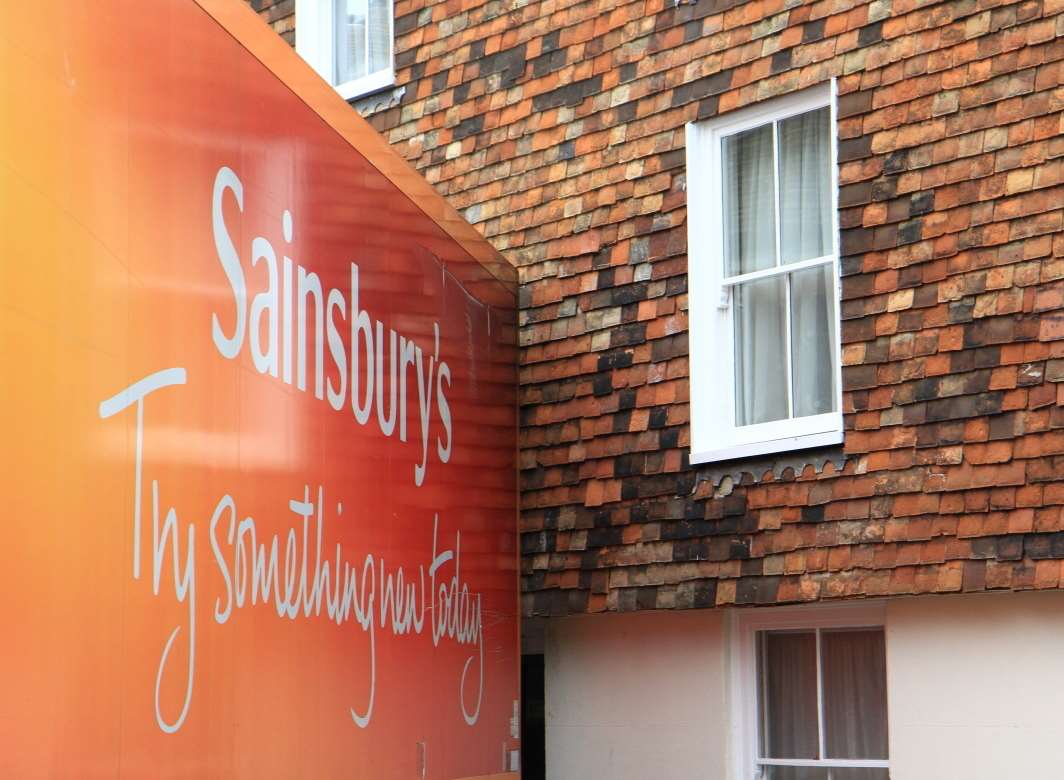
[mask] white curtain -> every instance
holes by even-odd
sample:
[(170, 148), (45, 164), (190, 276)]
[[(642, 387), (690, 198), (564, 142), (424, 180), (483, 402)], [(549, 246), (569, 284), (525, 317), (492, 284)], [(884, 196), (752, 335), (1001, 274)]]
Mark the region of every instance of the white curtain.
[(369, 0), (369, 21), (367, 31), (368, 37), (369, 73), (374, 73), (390, 67), (391, 9), (391, 0)]
[(774, 161), (772, 124), (725, 137), (722, 144), (725, 224), (725, 273), (731, 276), (775, 266), (774, 181), (773, 171)]
[(334, 0), (334, 34), (336, 83), (340, 84), (366, 75), (367, 0)]
[(786, 359), (785, 280), (782, 276), (736, 285), (734, 292), (736, 397), (736, 425), (746, 425), (788, 418)]
[[(722, 145), (724, 181), (725, 274), (735, 275), (776, 266), (776, 201), (773, 167), (778, 164), (780, 231), (779, 260), (783, 265), (833, 254), (831, 207), (830, 110), (824, 108), (779, 121), (777, 127), (778, 161), (773, 152), (773, 126), (769, 124), (725, 138)], [(739, 426), (833, 411), (836, 404), (835, 370), (836, 310), (833, 267), (826, 265), (775, 279), (737, 285), (734, 291), (736, 422)], [(789, 358), (792, 397), (788, 405), (786, 372)], [(790, 322), (786, 317), (789, 296)]]
[(836, 341), (835, 291), (833, 270), (830, 264), (790, 274), (791, 316), (791, 359), (793, 402), (793, 416), (798, 417), (834, 411), (836, 397), (834, 345)]
[(778, 124), (781, 239), (781, 260), (785, 264), (826, 255), (834, 251), (831, 237), (830, 110), (826, 107), (782, 120)]
[[(786, 375), (786, 323), (784, 318), (785, 288), (782, 279), (769, 279), (737, 286), (733, 291), (735, 317), (736, 425), (745, 425), (787, 418), (788, 414)], [(769, 124), (722, 139), (724, 179), (725, 247), (725, 273), (730, 276), (773, 267), (776, 263), (773, 127)]]
[[(820, 257), (834, 253), (831, 233), (830, 110), (826, 107), (780, 121), (778, 127), (781, 238), (781, 259), (784, 264)], [(833, 346), (835, 342), (835, 296), (832, 268), (824, 267), (791, 274), (791, 354), (793, 401), (793, 416), (798, 417), (828, 412), (834, 409), (836, 396)]]

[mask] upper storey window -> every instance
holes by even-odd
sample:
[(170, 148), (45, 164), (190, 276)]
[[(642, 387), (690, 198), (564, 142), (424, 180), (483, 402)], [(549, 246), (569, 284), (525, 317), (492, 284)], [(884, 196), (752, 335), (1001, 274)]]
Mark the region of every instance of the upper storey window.
[(827, 85), (736, 112), (715, 120), (688, 125), (688, 206), (691, 356), (692, 462), (703, 462), (842, 442), (838, 318), (838, 268), (834, 114), (831, 86)]
[(296, 0), (296, 50), (347, 100), (393, 85), (395, 79), (393, 60), (393, 0)]

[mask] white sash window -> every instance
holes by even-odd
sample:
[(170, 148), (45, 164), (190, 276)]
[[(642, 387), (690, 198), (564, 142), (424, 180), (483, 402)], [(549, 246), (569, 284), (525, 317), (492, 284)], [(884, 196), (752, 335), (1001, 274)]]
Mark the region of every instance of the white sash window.
[(838, 240), (833, 85), (826, 85), (687, 127), (688, 232), (691, 380), (692, 462), (703, 462), (842, 442), (839, 342)]
[(393, 85), (395, 80), (393, 57), (393, 0), (296, 0), (296, 51), (347, 100)]

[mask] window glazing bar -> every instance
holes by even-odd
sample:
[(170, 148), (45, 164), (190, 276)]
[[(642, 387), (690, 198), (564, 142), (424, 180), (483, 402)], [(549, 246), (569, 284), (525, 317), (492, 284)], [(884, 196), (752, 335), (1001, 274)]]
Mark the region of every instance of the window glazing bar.
[(795, 272), (832, 263), (836, 260), (835, 255), (826, 255), (820, 257), (807, 259), (787, 265), (759, 270), (724, 278), (721, 282), (722, 287), (729, 287), (748, 282)]
[(760, 766), (771, 766), (813, 768), (889, 768), (889, 761), (878, 759), (777, 759), (757, 758), (756, 763)]

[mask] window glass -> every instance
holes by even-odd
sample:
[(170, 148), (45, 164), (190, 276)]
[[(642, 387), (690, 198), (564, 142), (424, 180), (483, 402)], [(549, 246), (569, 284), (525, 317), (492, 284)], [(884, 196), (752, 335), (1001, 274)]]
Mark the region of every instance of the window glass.
[[(785, 763), (800, 761), (888, 761), (885, 637), (882, 628), (824, 629), (761, 631), (757, 633), (757, 691), (760, 758)], [(760, 765), (764, 780), (887, 780), (889, 773), (885, 767), (809, 766)]]
[(760, 694), (762, 755), (767, 758), (814, 759), (818, 757), (817, 666), (816, 635), (814, 631), (796, 632), (771, 631), (761, 633), (760, 674)]
[(781, 120), (778, 125), (781, 243), (781, 259), (784, 264), (830, 255), (834, 250), (831, 235), (832, 216), (831, 212), (830, 141), (830, 110), (826, 107)]
[(338, 85), (391, 68), (391, 0), (333, 0), (334, 65), (334, 82)]
[(737, 285), (734, 293), (735, 323), (734, 332), (736, 421), (739, 426), (787, 418), (789, 416), (787, 370), (787, 324), (785, 318), (786, 287), (784, 277), (772, 277)]
[(766, 780), (829, 780), (828, 771), (827, 769), (816, 767), (792, 767), (770, 766), (765, 768), (764, 776)]
[(790, 274), (790, 361), (792, 376), (793, 415), (797, 417), (832, 412), (836, 406), (835, 365), (836, 321), (834, 275), (832, 265), (821, 265)]
[(827, 757), (850, 759), (886, 759), (888, 752), (885, 645), (883, 630), (823, 630), (821, 637), (821, 648), (824, 709), (825, 744)]
[(367, 72), (367, 0), (335, 0), (334, 6), (335, 62), (335, 83), (339, 84), (365, 76)]
[(702, 463), (840, 443), (844, 436), (839, 373), (839, 319), (834, 111), (829, 83), (688, 125), (688, 234), (690, 305), (691, 462)]
[(889, 770), (884, 768), (832, 768), (829, 772), (828, 768), (812, 767), (795, 767), (765, 766), (763, 776), (765, 780), (889, 780)]
[(730, 276), (768, 268), (775, 265), (776, 246), (774, 217), (773, 128), (771, 124), (725, 137), (722, 142), (725, 240), (725, 273)]
[(369, 0), (368, 26), (367, 30), (368, 40), (368, 52), (369, 72), (374, 73), (391, 67), (391, 34), (390, 30), (391, 4), (390, 0)]
[[(769, 278), (731, 283), (735, 301), (733, 319), (735, 350), (735, 425), (740, 426), (810, 416), (836, 410), (835, 347), (836, 319), (832, 231), (833, 225), (830, 166), (830, 109), (823, 107), (722, 138), (725, 241), (725, 275), (731, 277), (756, 271), (772, 273)], [(784, 264), (825, 258), (823, 264), (787, 274)], [(777, 210), (779, 215), (781, 241), (777, 252)], [(779, 204), (774, 190), (779, 179)]]

